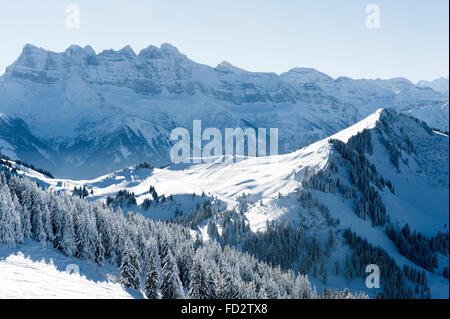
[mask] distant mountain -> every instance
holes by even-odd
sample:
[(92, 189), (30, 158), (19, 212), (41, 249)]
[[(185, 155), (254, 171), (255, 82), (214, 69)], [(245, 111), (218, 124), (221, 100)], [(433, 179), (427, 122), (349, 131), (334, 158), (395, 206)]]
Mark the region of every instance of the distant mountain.
[(427, 87), (431, 88), (436, 91), (448, 95), (449, 93), (449, 78), (448, 76), (446, 77), (441, 77), (437, 79), (430, 81), (422, 80), (417, 83), (417, 86), (422, 87)]
[[(249, 253), (263, 260), (308, 274), (314, 284), (321, 289), (324, 283), (322, 267), (328, 274), (327, 287), (340, 288), (347, 287), (354, 291), (366, 290), (364, 282), (366, 264), (373, 263), (382, 266), (382, 290), (388, 296), (396, 298), (408, 296), (420, 297), (420, 293), (413, 293), (416, 284), (424, 296), (429, 287), (432, 298), (448, 298), (448, 268), (449, 152), (448, 136), (435, 132), (424, 122), (389, 109), (380, 109), (363, 120), (327, 138), (288, 154), (247, 159), (237, 162), (229, 158), (218, 157), (215, 162), (206, 164), (175, 164), (163, 169), (154, 168), (144, 165), (131, 167), (91, 180), (52, 179), (23, 166), (16, 166), (19, 173), (37, 181), (43, 186), (60, 192), (86, 188), (86, 199), (105, 202), (110, 205), (122, 203), (122, 209), (140, 212), (148, 218), (170, 220), (189, 226), (206, 240), (211, 238)], [(418, 271), (427, 283), (415, 278)]]
[[(228, 127), (279, 127), (279, 153), (287, 153), (331, 135), (357, 122), (381, 107), (389, 107), (424, 119), (431, 127), (448, 131), (448, 96), (430, 88), (417, 86), (403, 78), (384, 80), (355, 80), (344, 77), (334, 79), (313, 69), (295, 68), (284, 74), (248, 72), (224, 62), (215, 67), (199, 64), (189, 59), (170, 44), (164, 44), (159, 48), (150, 46), (137, 54), (128, 46), (118, 51), (106, 50), (98, 54), (90, 47), (71, 46), (65, 52), (55, 53), (27, 44), (19, 57), (0, 78), (0, 112), (15, 126), (4, 124), (5, 130), (0, 130), (0, 152), (6, 152), (45, 168), (60, 177), (89, 178), (110, 172), (138, 162), (147, 161), (157, 167), (169, 164), (170, 132), (175, 127), (191, 128), (193, 119), (202, 120), (203, 127), (216, 127), (222, 130)], [(11, 134), (19, 136), (18, 144), (12, 143)]]
[(53, 150), (48, 148), (48, 146), (35, 137), (28, 129), (27, 124), (22, 119), (18, 118), (11, 119), (0, 112), (0, 154), (6, 155), (7, 157), (16, 159), (25, 158), (31, 158), (35, 164), (39, 166), (47, 166), (49, 162), (48, 157), (53, 156)]

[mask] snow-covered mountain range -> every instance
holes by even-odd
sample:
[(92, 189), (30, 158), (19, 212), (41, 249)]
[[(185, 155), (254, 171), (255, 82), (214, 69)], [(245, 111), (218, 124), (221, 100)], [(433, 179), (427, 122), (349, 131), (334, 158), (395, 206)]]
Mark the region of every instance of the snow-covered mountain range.
[(295, 68), (283, 74), (248, 72), (224, 62), (215, 67), (200, 64), (191, 60), (170, 44), (163, 44), (160, 48), (150, 46), (137, 54), (128, 46), (118, 51), (107, 50), (97, 54), (91, 47), (72, 46), (62, 53), (52, 52), (27, 44), (19, 57), (0, 78), (0, 153), (15, 159), (20, 159), (51, 171), (56, 176), (74, 178), (92, 178), (140, 162), (147, 161), (156, 167), (169, 164), (170, 132), (175, 127), (192, 128), (192, 121), (198, 119), (206, 127), (215, 127), (223, 130), (228, 127), (277, 127), (279, 131), (279, 153), (288, 153), (327, 137), (359, 121), (381, 107), (388, 107), (423, 119), (433, 128), (448, 132), (448, 95), (423, 85), (416, 85), (403, 78), (384, 80), (356, 80), (345, 77), (334, 79), (313, 69)]
[[(44, 187), (60, 191), (86, 190), (85, 198), (119, 206), (124, 210), (137, 211), (149, 218), (174, 221), (189, 226), (205, 240), (212, 238), (223, 244), (228, 244), (270, 262), (308, 274), (317, 287), (349, 288), (356, 291), (366, 290), (369, 295), (373, 292), (364, 288), (365, 263), (380, 263), (384, 284), (382, 288), (390, 296), (402, 296), (410, 288), (420, 290), (423, 279), (417, 280), (410, 269), (426, 272), (427, 284), (433, 298), (448, 298), (449, 152), (448, 136), (432, 130), (426, 123), (389, 109), (379, 109), (365, 119), (331, 136), (290, 153), (274, 156), (249, 158), (236, 162), (229, 158), (218, 157), (215, 162), (204, 164), (175, 164), (163, 169), (135, 166), (90, 180), (54, 179), (24, 166), (9, 162), (20, 174), (37, 181)], [(298, 247), (299, 233), (321, 247), (318, 259), (310, 256), (311, 246)], [(400, 283), (388, 276), (396, 276), (396, 267), (406, 275), (406, 281)], [(362, 253), (359, 239), (367, 241)], [(269, 243), (276, 243), (276, 250)]]

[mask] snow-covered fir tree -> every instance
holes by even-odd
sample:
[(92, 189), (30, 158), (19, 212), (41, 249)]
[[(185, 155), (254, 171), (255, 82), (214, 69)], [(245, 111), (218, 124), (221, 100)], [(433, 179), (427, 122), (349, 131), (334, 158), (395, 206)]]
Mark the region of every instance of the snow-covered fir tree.
[(222, 299), (235, 299), (238, 295), (238, 291), (233, 275), (232, 270), (229, 264), (227, 264), (224, 260), (220, 260), (219, 263), (218, 270), (216, 274), (216, 290), (217, 298)]
[(9, 187), (5, 184), (0, 187), (0, 242), (10, 247), (15, 247), (19, 244), (23, 243), (23, 235), (21, 227), (20, 216), (18, 211), (15, 206), (10, 193)]
[(121, 283), (124, 287), (136, 289), (140, 289), (140, 267), (138, 261), (138, 256), (133, 245), (129, 239), (126, 241), (124, 250), (122, 256), (122, 261), (120, 267), (120, 275), (121, 275), (120, 279)]
[(179, 272), (170, 248), (169, 248), (163, 261), (161, 293), (163, 299), (180, 299), (184, 298), (184, 294), (183, 289), (179, 275)]
[(211, 298), (211, 289), (214, 288), (210, 286), (211, 282), (209, 280), (207, 271), (203, 268), (203, 264), (201, 260), (201, 255), (196, 255), (194, 259), (190, 274), (190, 281), (189, 290), (188, 294), (190, 298), (197, 299), (207, 299)]
[(77, 251), (77, 247), (76, 243), (75, 232), (73, 222), (72, 213), (57, 196), (54, 196), (53, 215), (53, 228), (55, 235), (55, 247), (61, 250), (65, 255), (70, 256), (74, 256)]
[(159, 258), (157, 258), (155, 253), (151, 252), (147, 260), (146, 273), (144, 283), (144, 290), (145, 294), (148, 299), (158, 299), (159, 297), (161, 285), (160, 276), (160, 266), (157, 265), (157, 262), (159, 262)]

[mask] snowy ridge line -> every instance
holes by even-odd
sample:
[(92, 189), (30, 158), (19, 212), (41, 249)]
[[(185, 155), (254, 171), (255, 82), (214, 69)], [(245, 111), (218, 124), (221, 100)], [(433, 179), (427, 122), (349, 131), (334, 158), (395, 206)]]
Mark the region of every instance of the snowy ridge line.
[(443, 131), (448, 131), (448, 96), (428, 88), (420, 87), (403, 78), (384, 80), (355, 80), (345, 77), (334, 79), (311, 68), (296, 68), (281, 74), (248, 72), (225, 63), (212, 67), (196, 63), (167, 43), (158, 48), (151, 45), (136, 55), (128, 49), (116, 51), (110, 50), (97, 54), (89, 47), (72, 46), (62, 53), (55, 53), (29, 45), (25, 46), (22, 53), (1, 78), (0, 89), (0, 109), (9, 119), (0, 118), (0, 139), (15, 142), (11, 149), (0, 144), (0, 150), (8, 150), (21, 159), (48, 170), (58, 176), (76, 179), (90, 179), (130, 165), (134, 162), (148, 161), (157, 167), (169, 164), (170, 132), (176, 127), (191, 129), (193, 120), (200, 120), (208, 127), (223, 129), (229, 127), (279, 127), (279, 153), (286, 154), (327, 137), (367, 117), (381, 106), (408, 113)]

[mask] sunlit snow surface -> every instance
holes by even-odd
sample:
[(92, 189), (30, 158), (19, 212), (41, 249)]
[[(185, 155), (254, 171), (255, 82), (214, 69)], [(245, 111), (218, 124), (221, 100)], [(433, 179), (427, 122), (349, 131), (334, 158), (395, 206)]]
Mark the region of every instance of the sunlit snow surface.
[[(75, 258), (66, 257), (55, 249), (46, 247), (34, 241), (28, 241), (18, 249), (11, 249), (0, 245), (0, 298), (43, 298), (47, 299), (56, 298), (70, 299), (75, 298), (80, 299), (121, 298), (143, 298), (139, 293), (124, 289), (115, 279), (118, 275), (115, 267), (98, 267), (95, 263), (85, 262)], [(65, 271), (76, 267), (80, 270), (80, 274)]]

